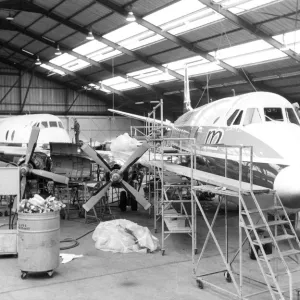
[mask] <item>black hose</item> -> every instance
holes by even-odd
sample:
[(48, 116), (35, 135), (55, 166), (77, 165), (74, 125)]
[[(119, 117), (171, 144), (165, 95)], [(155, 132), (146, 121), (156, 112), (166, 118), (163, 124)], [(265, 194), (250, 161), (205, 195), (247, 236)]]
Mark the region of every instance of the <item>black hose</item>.
[(73, 243), (70, 246), (60, 247), (60, 250), (64, 250), (73, 248), (79, 246), (80, 243), (77, 241), (80, 239), (92, 232), (95, 231), (93, 230), (95, 229), (91, 230), (79, 237), (75, 239), (71, 238), (67, 238), (59, 242), (62, 243)]

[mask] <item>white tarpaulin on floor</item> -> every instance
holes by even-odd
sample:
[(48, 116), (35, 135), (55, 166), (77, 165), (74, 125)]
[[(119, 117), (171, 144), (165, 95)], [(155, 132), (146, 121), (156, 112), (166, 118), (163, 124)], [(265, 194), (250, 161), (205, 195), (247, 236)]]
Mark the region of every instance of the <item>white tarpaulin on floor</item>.
[(150, 230), (146, 227), (141, 226), (135, 223), (128, 220), (123, 219), (119, 219), (110, 221), (102, 222), (97, 226), (94, 232), (92, 237), (95, 242), (95, 247), (100, 250), (107, 251), (126, 253), (133, 252), (142, 252), (146, 253), (155, 251), (160, 247), (158, 239), (151, 234)]

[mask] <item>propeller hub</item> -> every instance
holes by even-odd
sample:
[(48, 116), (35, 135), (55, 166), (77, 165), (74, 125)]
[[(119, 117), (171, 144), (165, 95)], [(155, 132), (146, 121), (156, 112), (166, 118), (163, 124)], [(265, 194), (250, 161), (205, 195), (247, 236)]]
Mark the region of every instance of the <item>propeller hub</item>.
[(25, 176), (30, 172), (31, 166), (27, 164), (23, 164), (20, 169), (20, 173), (23, 178)]
[(119, 174), (119, 170), (113, 170), (111, 173), (110, 177), (112, 182), (114, 183), (118, 183), (122, 181), (122, 177), (120, 173)]

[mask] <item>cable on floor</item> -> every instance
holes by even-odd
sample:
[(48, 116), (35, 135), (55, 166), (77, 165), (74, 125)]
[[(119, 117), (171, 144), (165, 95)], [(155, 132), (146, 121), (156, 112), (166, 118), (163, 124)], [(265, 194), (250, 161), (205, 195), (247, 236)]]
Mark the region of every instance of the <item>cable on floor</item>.
[(70, 246), (60, 247), (60, 250), (64, 250), (74, 248), (78, 246), (79, 246), (80, 243), (77, 241), (80, 239), (92, 232), (95, 231), (93, 230), (95, 229), (91, 230), (79, 237), (75, 239), (71, 238), (67, 238), (59, 242), (62, 243), (73, 243)]

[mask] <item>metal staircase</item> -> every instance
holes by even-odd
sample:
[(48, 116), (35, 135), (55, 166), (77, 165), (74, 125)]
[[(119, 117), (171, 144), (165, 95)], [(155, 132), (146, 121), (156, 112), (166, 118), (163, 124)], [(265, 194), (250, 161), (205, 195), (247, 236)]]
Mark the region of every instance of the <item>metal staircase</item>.
[[(272, 191), (274, 195), (274, 205), (265, 210), (273, 215), (274, 220), (270, 221), (266, 217), (258, 202), (254, 193), (250, 191), (257, 209), (249, 210), (242, 196), (240, 200), (242, 205), (240, 220), (240, 226), (244, 228), (251, 247), (253, 255), (254, 254), (271, 295), (274, 300), (278, 294), (279, 299), (293, 299), (294, 292), (298, 287), (293, 280), (292, 272), (300, 271), (300, 269), (290, 266), (286, 258), (290, 258), (297, 265), (299, 265), (300, 244), (296, 233), (292, 225), (288, 215), (276, 192)], [(254, 224), (252, 215), (258, 213), (261, 222)], [(266, 233), (267, 237), (260, 234), (261, 230)], [(284, 293), (288, 293), (289, 298), (285, 298)], [(295, 243), (298, 249), (295, 249)]]
[[(253, 189), (252, 178), (252, 167), (250, 170), (250, 184), (243, 183), (242, 189), (242, 160), (240, 155), (240, 163), (238, 189), (232, 190), (221, 186), (211, 185), (196, 186), (191, 189), (196, 201), (209, 230), (196, 265), (194, 261), (194, 271), (198, 285), (201, 289), (206, 284), (237, 299), (258, 299), (257, 297), (262, 294), (268, 292), (273, 300), (281, 299), (300, 299), (299, 294), (300, 270), (299, 266), (300, 243), (286, 210), (277, 194), (274, 190), (266, 189)], [(220, 206), (224, 201), (226, 208), (227, 202), (227, 197), (235, 198), (239, 206), (239, 248), (231, 261), (229, 261), (228, 250), (227, 209), (225, 209), (226, 252), (224, 255), (218, 240), (213, 231), (213, 227), (217, 217)], [(248, 294), (244, 292), (243, 286), (245, 277), (258, 283), (257, 278), (249, 278), (243, 274), (245, 270), (243, 266), (243, 245), (249, 240), (251, 258), (256, 260), (263, 279), (262, 285), (268, 288), (258, 290), (254, 293)], [(210, 237), (212, 237), (218, 249), (226, 268), (225, 270), (203, 274), (198, 276), (197, 271)], [(201, 204), (197, 198), (196, 191), (211, 192), (220, 197), (219, 205), (213, 219), (210, 223)], [(227, 282), (232, 282), (235, 288), (236, 292), (229, 291), (213, 284), (203, 278), (223, 271)], [(272, 200), (267, 207), (261, 207), (262, 202), (257, 198), (269, 194)], [(232, 264), (239, 253), (239, 271), (235, 272)], [(246, 233), (246, 238), (243, 240), (242, 230)], [(252, 163), (252, 156), (250, 159), (250, 166)], [(239, 275), (237, 279), (235, 275)]]

